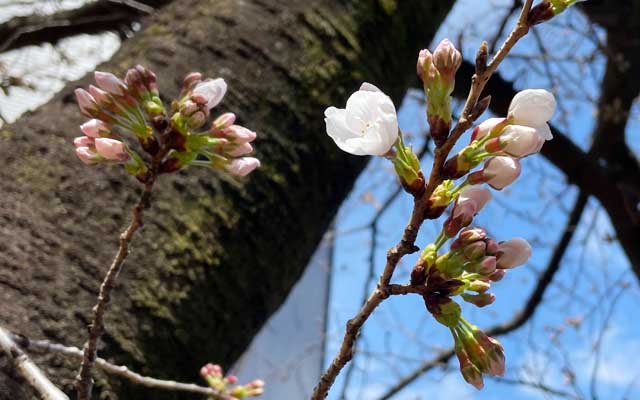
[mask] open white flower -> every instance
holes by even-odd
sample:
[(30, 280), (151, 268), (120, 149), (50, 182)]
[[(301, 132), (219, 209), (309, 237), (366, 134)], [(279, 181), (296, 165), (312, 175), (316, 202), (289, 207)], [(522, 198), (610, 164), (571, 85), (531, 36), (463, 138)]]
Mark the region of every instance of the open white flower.
[(345, 110), (332, 107), (327, 108), (325, 112), (325, 120), (327, 133), (341, 150), (356, 155), (376, 155), (381, 156), (388, 153), (398, 138), (398, 124), (395, 106), (390, 98), (376, 87), (368, 83), (364, 83), (359, 90), (351, 95), (347, 102)]
[(556, 106), (556, 101), (553, 94), (543, 89), (528, 89), (520, 92), (515, 95), (509, 107), (509, 116), (513, 118), (513, 123), (517, 125), (529, 126), (535, 129), (541, 137), (550, 141), (553, 137), (550, 129), (547, 123), (552, 117), (555, 112)]

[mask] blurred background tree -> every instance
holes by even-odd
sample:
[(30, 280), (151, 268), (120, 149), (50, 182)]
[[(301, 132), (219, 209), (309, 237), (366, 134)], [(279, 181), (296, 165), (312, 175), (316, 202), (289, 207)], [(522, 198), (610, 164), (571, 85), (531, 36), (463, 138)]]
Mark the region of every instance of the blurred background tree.
[[(260, 132), (259, 154), (265, 166), (246, 183), (231, 182), (208, 171), (191, 171), (165, 180), (127, 267), (109, 320), (102, 356), (155, 376), (191, 381), (204, 361), (232, 365), (293, 287), (345, 198), (335, 223), (332, 287), (327, 342), (330, 358), (345, 322), (359, 306), (361, 285), (367, 293), (388, 247), (395, 241), (406, 218), (407, 206), (389, 169), (378, 159), (370, 164), (350, 191), (368, 160), (340, 154), (324, 134), (322, 112), (328, 104), (342, 104), (363, 79), (375, 83), (402, 105), (400, 116), (403, 130), (414, 133), (412, 141), (428, 163), (431, 145), (424, 135), (423, 99), (415, 72), (416, 52), (444, 34), (455, 40), (469, 59), (482, 39), (493, 49), (507, 31), (522, 3), (517, 0), (475, 1), (286, 1), (282, 0), (222, 1), (5, 1), (0, 9), (1, 84), (9, 99), (0, 101), (0, 114), (11, 122), (0, 131), (0, 222), (0, 322), (18, 333), (80, 346), (99, 280), (116, 246), (116, 235), (135, 196), (134, 183), (122, 180), (119, 171), (83, 168), (73, 155), (70, 144), (81, 118), (70, 93), (89, 79), (65, 84), (105, 61), (99, 68), (118, 73), (139, 62), (155, 70), (166, 93), (175, 94), (184, 75), (193, 70), (224, 77), (231, 84), (225, 107), (239, 114), (243, 124)], [(593, 0), (534, 30), (488, 85), (492, 113), (503, 115), (517, 88), (544, 87), (555, 92), (561, 106), (554, 124), (555, 139), (544, 146), (542, 154), (548, 161), (529, 159), (520, 185), (496, 197), (491, 213), (482, 220), (490, 230), (500, 224), (500, 233), (524, 236), (533, 243), (537, 255), (528, 271), (504, 280), (494, 316), (480, 322), (497, 334), (510, 333), (507, 350), (516, 356), (506, 379), (493, 383), (478, 398), (512, 397), (516, 386), (530, 390), (517, 398), (599, 398), (634, 398), (635, 376), (624, 375), (611, 391), (601, 374), (611, 362), (638, 348), (639, 326), (628, 319), (639, 299), (640, 257), (640, 141), (634, 101), (638, 93), (640, 1), (611, 2)], [(458, 377), (446, 375), (450, 343), (436, 334), (421, 304), (408, 300), (384, 308), (362, 335), (353, 366), (342, 377), (331, 399), (428, 398), (442, 390), (466, 390)], [(36, 359), (66, 390), (70, 390), (76, 363), (51, 355)], [(148, 398), (148, 391), (102, 377), (97, 386), (107, 398)], [(0, 399), (29, 398), (6, 367), (0, 381)], [(458, 75), (457, 95), (464, 98), (473, 66), (465, 64)], [(14, 121), (25, 107), (40, 107)], [(621, 346), (605, 348), (608, 336)], [(41, 96), (58, 92), (46, 105)], [(170, 394), (154, 392), (154, 398), (172, 398)], [(54, 70), (46, 60), (58, 60)]]

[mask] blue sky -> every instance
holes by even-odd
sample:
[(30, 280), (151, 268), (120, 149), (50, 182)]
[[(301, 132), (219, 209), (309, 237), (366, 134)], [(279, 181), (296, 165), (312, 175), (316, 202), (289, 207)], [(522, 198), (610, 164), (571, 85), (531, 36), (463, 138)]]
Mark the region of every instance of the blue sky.
[[(500, 338), (507, 351), (507, 379), (541, 382), (556, 389), (590, 397), (595, 345), (605, 324), (596, 383), (597, 394), (606, 399), (640, 398), (640, 363), (635, 359), (640, 346), (640, 325), (631, 319), (640, 298), (637, 282), (629, 271), (629, 264), (617, 243), (607, 240), (614, 233), (604, 212), (595, 200), (591, 199), (560, 270), (533, 321), (513, 334)], [(528, 264), (510, 272), (504, 280), (494, 285), (497, 302), (482, 310), (464, 304), (464, 316), (473, 323), (485, 328), (507, 320), (522, 307), (561, 234), (577, 193), (575, 187), (567, 186), (561, 174), (540, 155), (523, 160), (523, 176), (515, 184), (501, 192), (494, 192), (494, 199), (477, 218), (476, 224), (485, 227), (500, 241), (521, 235), (532, 243), (535, 253)], [(506, 61), (499, 71), (506, 78), (515, 80), (518, 88), (544, 88), (556, 92), (560, 106), (554, 120), (580, 147), (587, 150), (594, 121), (593, 99), (598, 95), (598, 80), (603, 70), (603, 58), (597, 58), (587, 73), (579, 60), (594, 51), (596, 41), (605, 39), (601, 32), (591, 33), (579, 13), (570, 11), (550, 24), (540, 27), (514, 50), (515, 57)], [(400, 377), (453, 343), (448, 331), (433, 321), (419, 296), (404, 296), (385, 302), (368, 323), (360, 339), (356, 365), (347, 394), (349, 399), (375, 399)], [(396, 185), (389, 162), (374, 158), (337, 217), (337, 236), (332, 287), (328, 357), (333, 357), (341, 340), (345, 321), (357, 312), (369, 269), (368, 254), (371, 244), (371, 231), (365, 228), (376, 213), (376, 206), (383, 202)], [(435, 370), (425, 375), (398, 395), (397, 399), (428, 399), (444, 392), (453, 398), (484, 399), (508, 398), (529, 399), (557, 398), (536, 389), (487, 380), (485, 389), (479, 392), (464, 383), (452, 362), (449, 371)], [(474, 54), (481, 39), (489, 39), (506, 10), (504, 1), (483, 2), (461, 0), (438, 33), (435, 43), (445, 37), (458, 38), (461, 27), (465, 28), (463, 54)], [(387, 249), (396, 243), (409, 216), (412, 204), (410, 196), (402, 194), (381, 218), (376, 244), (375, 263), (376, 278), (383, 267)], [(426, 125), (420, 91), (412, 91), (399, 108), (400, 125), (417, 147), (421, 146)], [(540, 43), (554, 56), (575, 58), (576, 62), (552, 62), (547, 65), (529, 58), (538, 54)], [(431, 242), (439, 230), (442, 221), (426, 223), (416, 243), (422, 247)], [(405, 259), (396, 272), (395, 282), (406, 282), (416, 255)], [(637, 111), (630, 122), (628, 136), (634, 150), (639, 150)], [(339, 399), (343, 375), (328, 398)], [(575, 373), (575, 387), (567, 383), (566, 366)], [(566, 324), (567, 318), (584, 319), (579, 328)], [(422, 166), (428, 170), (432, 161), (427, 157)], [(552, 342), (551, 336), (560, 329), (562, 333)]]

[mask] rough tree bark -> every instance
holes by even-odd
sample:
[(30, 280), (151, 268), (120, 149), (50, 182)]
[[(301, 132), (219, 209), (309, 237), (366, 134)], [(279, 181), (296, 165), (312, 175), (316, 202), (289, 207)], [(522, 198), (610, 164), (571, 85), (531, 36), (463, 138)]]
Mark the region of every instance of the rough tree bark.
[[(142, 236), (136, 237), (109, 314), (101, 355), (158, 377), (194, 380), (199, 366), (210, 360), (229, 366), (242, 352), (269, 315), (277, 309), (301, 273), (320, 238), (367, 159), (342, 155), (324, 135), (322, 111), (328, 103), (342, 104), (363, 79), (373, 81), (398, 100), (411, 83), (416, 51), (429, 41), (454, 1), (394, 0), (347, 2), (336, 0), (186, 0), (171, 3), (144, 23), (144, 30), (129, 42), (101, 69), (120, 73), (139, 62), (158, 72), (164, 93), (177, 94), (182, 76), (193, 70), (226, 78), (231, 87), (223, 106), (239, 114), (240, 122), (261, 133), (256, 147), (264, 166), (246, 182), (235, 183), (207, 170), (194, 168), (160, 181)], [(90, 83), (88, 78), (68, 86), (48, 104), (0, 131), (0, 279), (0, 323), (16, 332), (78, 346), (84, 341), (87, 321), (101, 279), (117, 246), (117, 237), (137, 196), (137, 185), (119, 169), (87, 168), (75, 159), (71, 142), (82, 120), (72, 95), (73, 88)], [(169, 394), (153, 393), (97, 377), (101, 398), (144, 399), (178, 398)], [(59, 357), (35, 358), (61, 387), (70, 392), (77, 366)], [(7, 368), (0, 376), (0, 399), (15, 400), (31, 397)]]

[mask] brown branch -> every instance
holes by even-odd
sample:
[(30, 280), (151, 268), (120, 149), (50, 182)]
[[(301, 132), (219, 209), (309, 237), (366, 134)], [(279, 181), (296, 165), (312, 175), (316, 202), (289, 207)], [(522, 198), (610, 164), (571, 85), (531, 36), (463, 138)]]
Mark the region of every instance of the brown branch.
[[(536, 286), (522, 310), (506, 323), (497, 325), (487, 330), (487, 334), (494, 336), (500, 336), (516, 330), (521, 327), (534, 316), (536, 310), (542, 302), (544, 294), (561, 266), (562, 259), (567, 250), (587, 204), (589, 196), (583, 192), (580, 192), (572, 211), (569, 216), (564, 232), (557, 245), (545, 271), (539, 278)], [(455, 355), (454, 349), (439, 353), (434, 359), (427, 361), (415, 370), (403, 377), (393, 386), (378, 399), (387, 400), (405, 388), (423, 374), (437, 366), (445, 364)], [(397, 294), (410, 293), (413, 289), (401, 287), (396, 289)]]
[(390, 294), (390, 282), (398, 263), (403, 256), (418, 251), (415, 242), (419, 229), (424, 221), (428, 200), (435, 189), (442, 181), (441, 169), (449, 153), (459, 138), (475, 122), (474, 108), (488, 80), (508, 53), (515, 45), (529, 30), (527, 22), (527, 17), (532, 5), (533, 0), (526, 0), (516, 26), (488, 65), (474, 75), (472, 86), (461, 116), (451, 134), (442, 146), (436, 148), (431, 173), (424, 193), (420, 196), (415, 198), (411, 217), (403, 232), (402, 237), (398, 244), (388, 251), (386, 265), (378, 281), (377, 287), (370, 296), (356, 316), (347, 322), (344, 337), (338, 353), (321, 378), (312, 395), (311, 400), (321, 400), (325, 398), (339, 373), (352, 358), (357, 337), (362, 327), (375, 310)]
[[(144, 376), (128, 369), (127, 367), (113, 364), (102, 358), (97, 357), (95, 361), (96, 366), (107, 374), (123, 378), (137, 385), (155, 389), (188, 393), (197, 394), (209, 397), (216, 400), (233, 400), (230, 396), (221, 393), (211, 388), (202, 386), (195, 384), (178, 382), (170, 380), (162, 380), (155, 378)], [(76, 347), (70, 346), (66, 346), (45, 340), (31, 340), (23, 336), (17, 335), (13, 335), (14, 342), (24, 349), (29, 350), (48, 353), (55, 353), (71, 357), (78, 359), (82, 359), (84, 354), (82, 350)]]
[(92, 386), (91, 370), (96, 360), (98, 343), (104, 332), (104, 315), (108, 308), (112, 292), (115, 287), (117, 278), (121, 271), (125, 260), (129, 252), (129, 245), (134, 235), (143, 224), (142, 219), (143, 211), (149, 206), (153, 185), (156, 179), (152, 177), (145, 186), (139, 201), (134, 208), (132, 214), (132, 218), (129, 225), (126, 229), (120, 236), (120, 243), (118, 251), (101, 285), (97, 303), (93, 310), (93, 316), (89, 331), (89, 338), (83, 348), (84, 355), (79, 373), (76, 379), (76, 386), (78, 394), (78, 400), (90, 400), (91, 396)]
[[(378, 232), (378, 225), (381, 218), (403, 191), (402, 185), (397, 185), (393, 191), (384, 201), (380, 206), (375, 215), (368, 226), (371, 232), (371, 243), (369, 251), (369, 269), (367, 278), (365, 280), (362, 298), (360, 303), (360, 307), (365, 305), (369, 292), (369, 288), (375, 277), (375, 255), (377, 247), (376, 244)], [(346, 399), (346, 391), (349, 385), (354, 368), (354, 359), (357, 353), (355, 348), (351, 362), (347, 367), (341, 393), (339, 399)], [(431, 142), (431, 138), (427, 135), (425, 142), (421, 149), (417, 152), (416, 157), (422, 161), (425, 156), (430, 153), (429, 143)]]
[(91, 2), (77, 9), (61, 11), (50, 15), (34, 15), (15, 18), (0, 24), (0, 53), (26, 46), (47, 43), (55, 44), (62, 39), (79, 34), (93, 34), (108, 31), (118, 31), (124, 26), (128, 26), (148, 14), (150, 10), (160, 7), (170, 2), (172, 0), (147, 0), (143, 1), (123, 0), (100, 0), (95, 2)]
[(22, 375), (31, 387), (35, 389), (43, 400), (69, 400), (69, 398), (48, 379), (44, 374), (18, 346), (14, 341), (10, 333), (0, 326), (0, 347), (12, 363), (14, 369)]

